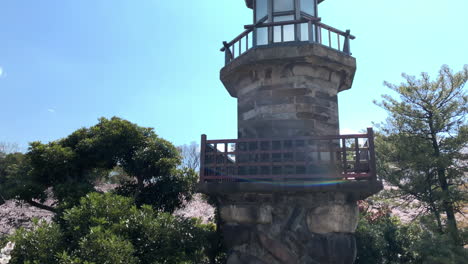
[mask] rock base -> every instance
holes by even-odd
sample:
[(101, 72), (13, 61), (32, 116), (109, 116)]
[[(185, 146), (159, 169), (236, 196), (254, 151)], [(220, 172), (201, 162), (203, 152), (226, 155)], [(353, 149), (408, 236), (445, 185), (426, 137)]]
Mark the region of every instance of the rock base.
[(340, 193), (316, 193), (296, 195), (294, 193), (288, 194), (251, 194), (235, 194), (218, 197), (220, 213), (222, 222), (221, 226), (226, 247), (228, 248), (228, 259), (227, 264), (306, 264), (310, 263), (343, 264), (352, 264), (356, 256), (356, 245), (354, 235), (358, 220), (358, 209), (356, 201), (346, 194)]

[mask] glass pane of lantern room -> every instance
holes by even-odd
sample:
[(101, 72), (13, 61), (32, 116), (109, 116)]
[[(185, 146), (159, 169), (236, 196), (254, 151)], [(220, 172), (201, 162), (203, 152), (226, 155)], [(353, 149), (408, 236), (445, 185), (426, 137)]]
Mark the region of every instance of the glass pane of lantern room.
[(263, 27), (261, 28), (257, 28), (256, 31), (256, 45), (267, 45), (268, 43), (268, 29), (267, 27)]
[[(295, 29), (294, 25), (285, 25), (283, 26), (276, 26), (274, 27), (273, 36), (273, 41), (276, 42), (283, 42), (294, 41), (295, 37)], [(294, 20), (294, 15), (288, 15), (286, 16), (278, 16), (274, 17), (274, 22), (290, 21)]]
[(273, 7), (274, 12), (277, 12), (290, 11), (294, 10), (294, 0), (273, 0)]
[(267, 16), (268, 12), (267, 11), (267, 4), (268, 0), (256, 0), (255, 11), (256, 16), (255, 21), (256, 22), (257, 22), (266, 16)]
[(315, 3), (316, 0), (300, 0), (300, 5), (301, 11), (313, 16), (316, 16)]

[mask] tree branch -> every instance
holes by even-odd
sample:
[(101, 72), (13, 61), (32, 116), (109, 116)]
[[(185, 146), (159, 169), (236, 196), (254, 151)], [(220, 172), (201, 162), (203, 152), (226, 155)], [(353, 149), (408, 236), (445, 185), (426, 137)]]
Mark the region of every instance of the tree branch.
[(56, 208), (39, 203), (32, 200), (26, 200), (24, 201), (32, 206), (45, 210), (55, 213), (57, 212)]

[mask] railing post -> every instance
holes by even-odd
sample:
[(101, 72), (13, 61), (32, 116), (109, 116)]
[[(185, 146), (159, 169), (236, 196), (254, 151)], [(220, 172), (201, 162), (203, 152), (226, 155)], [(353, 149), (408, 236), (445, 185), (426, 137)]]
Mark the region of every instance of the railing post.
[(316, 25), (311, 23), (313, 22), (310, 20), (308, 22), (308, 33), (309, 43), (313, 43), (314, 42), (316, 37), (315, 36), (313, 28), (313, 25)]
[(207, 136), (204, 134), (202, 134), (201, 136), (201, 140), (200, 159), (200, 181), (202, 184), (205, 180), (205, 164), (206, 148), (206, 144)]
[(375, 150), (374, 137), (374, 133), (372, 128), (370, 126), (368, 129), (367, 127), (367, 132), (369, 143), (369, 150), (370, 164), (371, 176), (372, 174), (371, 180), (376, 181), (377, 179), (376, 159)]
[(228, 157), (229, 157), (228, 152), (228, 143), (224, 143), (224, 151), (223, 164), (223, 168), (222, 172), (227, 179), (228, 177), (228, 181), (232, 181), (229, 176), (229, 173), (227, 165)]
[(255, 29), (252, 29), (252, 48), (257, 46), (257, 28), (253, 28)]
[(354, 172), (357, 173), (360, 171), (360, 153), (359, 138), (357, 137), (356, 136), (354, 140), (355, 148), (355, 161)]
[(347, 151), (346, 142), (346, 138), (342, 138), (341, 141), (342, 139), (342, 146), (343, 144), (342, 148), (343, 162), (343, 171), (347, 179), (347, 176), (346, 176), (348, 172), (347, 171)]
[(227, 65), (233, 58), (233, 56), (230, 50), (230, 48), (227, 42), (225, 41), (223, 41), (223, 45), (225, 50), (224, 49), (225, 53), (225, 64)]
[(350, 48), (350, 30), (346, 30), (345, 39), (343, 47), (343, 52), (347, 54), (347, 55), (351, 55)]

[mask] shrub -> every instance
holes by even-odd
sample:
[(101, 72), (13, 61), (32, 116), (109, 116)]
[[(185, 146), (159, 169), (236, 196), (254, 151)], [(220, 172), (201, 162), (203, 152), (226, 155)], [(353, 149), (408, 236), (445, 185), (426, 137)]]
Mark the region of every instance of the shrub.
[(61, 252), (66, 249), (66, 244), (59, 226), (53, 223), (49, 224), (45, 222), (39, 222), (35, 221), (32, 232), (22, 228), (18, 229), (14, 235), (10, 239), (15, 243), (15, 247), (11, 254), (10, 264), (22, 264), (29, 263), (33, 264), (37, 263), (41, 264), (45, 263), (50, 264), (58, 263), (58, 257), (56, 256), (57, 252)]
[(138, 259), (133, 255), (135, 250), (131, 242), (115, 234), (109, 230), (106, 230), (100, 227), (95, 227), (90, 230), (90, 233), (83, 237), (79, 243), (79, 248), (74, 254), (81, 258), (92, 263), (107, 264), (134, 264), (138, 263)]
[(214, 225), (202, 224), (198, 219), (187, 219), (174, 216), (168, 213), (155, 211), (151, 206), (145, 205), (138, 209), (132, 199), (109, 193), (104, 194), (92, 193), (82, 198), (79, 205), (65, 211), (60, 220), (60, 226), (55, 223), (50, 224), (42, 223), (35, 227), (32, 231), (20, 230), (12, 237), (18, 248), (13, 251), (14, 264), (30, 262), (32, 264), (38, 263), (57, 264), (112, 264), (125, 263), (154, 264), (158, 263), (191, 264), (214, 263), (218, 253), (216, 246), (212, 241), (216, 234)]
[(401, 223), (398, 218), (392, 217), (387, 213), (378, 213), (376, 218), (376, 214), (362, 213), (361, 215), (356, 233), (356, 237), (358, 253), (357, 257), (356, 264), (378, 263), (387, 264), (394, 264), (398, 263), (411, 264), (462, 264), (466, 262), (467, 256), (466, 250), (455, 245), (453, 239), (448, 235), (436, 231), (436, 227), (432, 225), (432, 221), (427, 219), (427, 217), (421, 217), (408, 224)]

